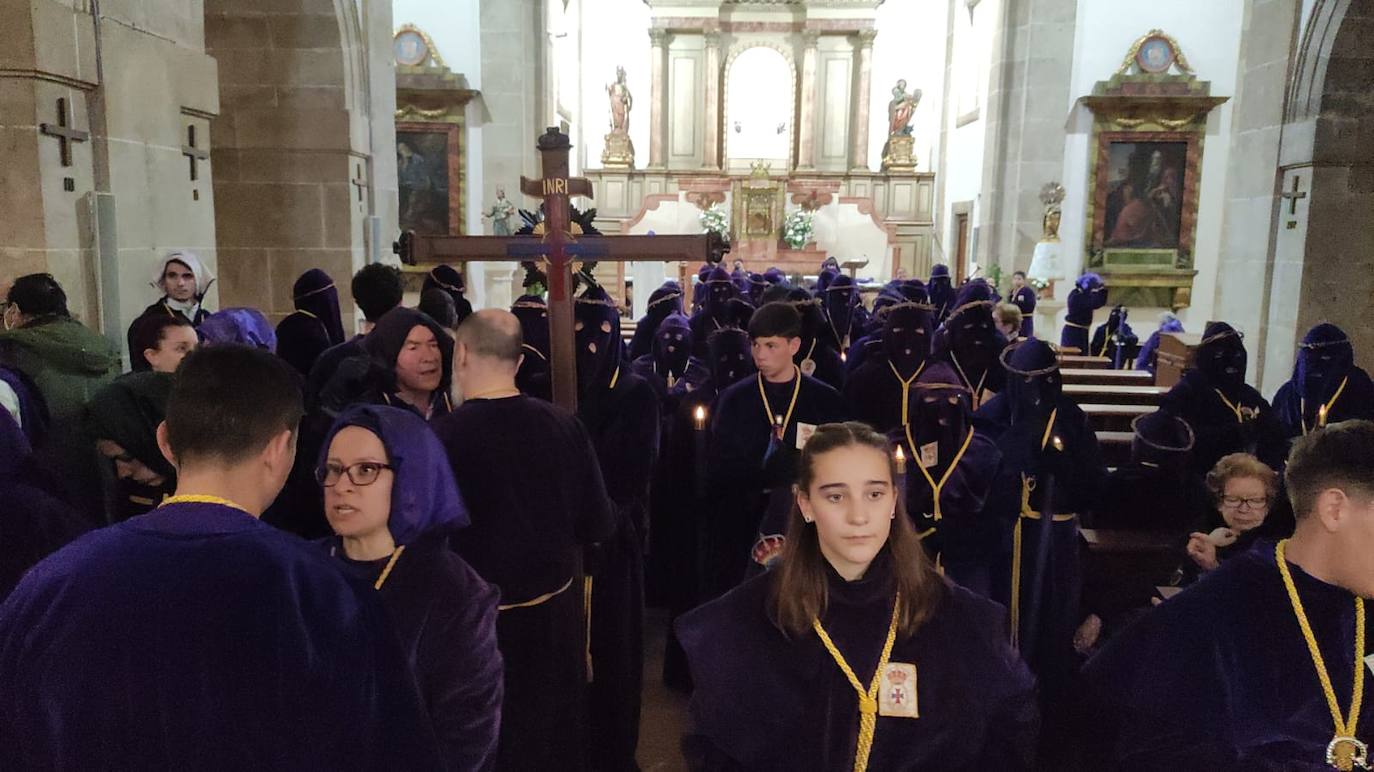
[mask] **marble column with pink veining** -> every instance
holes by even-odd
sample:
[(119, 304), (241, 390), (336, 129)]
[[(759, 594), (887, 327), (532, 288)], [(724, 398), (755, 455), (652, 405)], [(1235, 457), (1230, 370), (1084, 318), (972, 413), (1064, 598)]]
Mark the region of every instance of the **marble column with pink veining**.
[(662, 168), (664, 164), (664, 111), (667, 97), (666, 88), (666, 67), (665, 46), (667, 31), (660, 29), (650, 29), (649, 33), (651, 44), (651, 82), (649, 164), (650, 168)]
[(720, 136), (721, 112), (720, 84), (722, 79), (720, 56), (720, 32), (712, 30), (704, 32), (705, 54), (705, 118), (703, 169), (717, 170), (721, 168)]
[(868, 170), (869, 122), (871, 95), (871, 73), (873, 41), (877, 34), (876, 30), (862, 30), (858, 34), (857, 60), (858, 78), (855, 96), (852, 102), (855, 117), (851, 138), (851, 150), (850, 167), (855, 170)]
[(816, 85), (817, 53), (819, 33), (813, 30), (803, 32), (804, 49), (799, 98), (800, 106), (800, 115), (797, 129), (797, 169), (807, 170), (814, 169), (815, 145), (816, 99), (817, 89)]

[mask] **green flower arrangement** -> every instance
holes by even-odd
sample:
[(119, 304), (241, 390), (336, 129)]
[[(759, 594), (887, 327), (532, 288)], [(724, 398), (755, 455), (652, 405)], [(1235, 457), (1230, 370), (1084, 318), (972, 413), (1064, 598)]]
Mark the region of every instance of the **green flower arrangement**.
[(783, 240), (793, 249), (801, 249), (812, 240), (814, 231), (814, 213), (804, 210), (795, 210), (786, 216), (783, 227)]
[(730, 240), (729, 230), (730, 226), (728, 212), (722, 203), (717, 202), (713, 204), (699, 215), (699, 221), (705, 232), (718, 234), (727, 244)]

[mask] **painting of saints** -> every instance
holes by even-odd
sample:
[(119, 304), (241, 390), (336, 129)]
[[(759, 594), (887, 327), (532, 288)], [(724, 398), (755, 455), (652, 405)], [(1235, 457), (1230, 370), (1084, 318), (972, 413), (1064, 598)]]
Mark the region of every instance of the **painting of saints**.
[(1104, 246), (1155, 249), (1178, 249), (1182, 212), (1183, 177), (1186, 160), (1186, 142), (1113, 142), (1109, 149), (1108, 160), (1113, 179), (1107, 195), (1103, 232), (1105, 239)]
[(400, 225), (403, 230), (412, 230), (421, 235), (446, 235), (450, 234), (449, 211), (449, 189), (446, 134), (434, 132), (419, 132), (397, 131), (397, 163), (399, 190), (399, 213)]

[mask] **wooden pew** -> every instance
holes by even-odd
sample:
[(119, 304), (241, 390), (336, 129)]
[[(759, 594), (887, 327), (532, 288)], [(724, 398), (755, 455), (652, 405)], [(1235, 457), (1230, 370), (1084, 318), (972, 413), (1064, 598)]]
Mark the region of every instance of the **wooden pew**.
[(1124, 431), (1097, 431), (1096, 436), (1102, 455), (1104, 464), (1110, 467), (1119, 467), (1130, 463), (1131, 444), (1134, 436), (1132, 432)]
[(1104, 357), (1097, 357), (1074, 355), (1059, 356), (1060, 367), (1066, 369), (1100, 369), (1104, 370), (1111, 369), (1111, 360)]
[(1082, 528), (1080, 532), (1084, 548), (1084, 602), (1092, 608), (1122, 610), (1149, 606), (1157, 585), (1164, 583), (1181, 560), (1180, 534), (1161, 532)]
[(1064, 384), (1063, 393), (1080, 403), (1137, 405), (1146, 405), (1158, 407), (1161, 398), (1168, 389), (1151, 385), (1141, 386), (1131, 385)]
[(1130, 431), (1131, 423), (1136, 417), (1154, 412), (1157, 408), (1153, 405), (1133, 405), (1088, 403), (1080, 404), (1080, 408), (1087, 414), (1090, 420), (1090, 426), (1096, 431), (1116, 431), (1123, 432)]
[(1125, 370), (1061, 368), (1061, 376), (1065, 384), (1125, 385), (1144, 386), (1150, 386), (1155, 385), (1153, 376), (1147, 371), (1139, 370)]

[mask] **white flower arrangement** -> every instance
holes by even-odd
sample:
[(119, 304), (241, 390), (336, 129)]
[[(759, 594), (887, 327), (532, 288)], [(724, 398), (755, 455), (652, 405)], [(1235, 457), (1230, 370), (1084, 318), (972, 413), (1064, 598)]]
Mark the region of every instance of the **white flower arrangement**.
[(812, 212), (799, 209), (788, 214), (785, 219), (783, 227), (783, 240), (793, 249), (801, 249), (812, 240), (814, 228), (813, 220), (814, 216)]
[(727, 243), (730, 238), (729, 230), (730, 226), (728, 212), (722, 203), (717, 202), (713, 204), (699, 215), (700, 224), (706, 232), (719, 234)]

